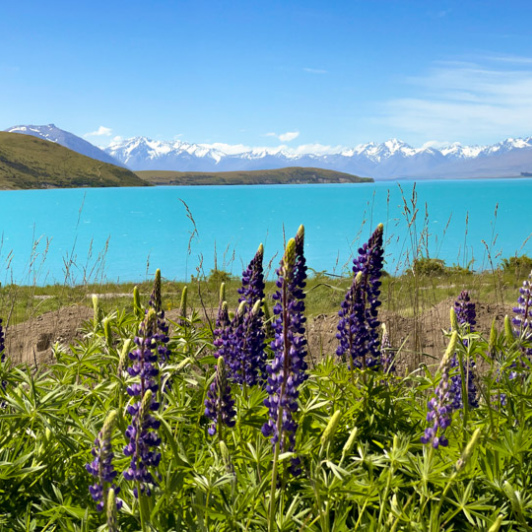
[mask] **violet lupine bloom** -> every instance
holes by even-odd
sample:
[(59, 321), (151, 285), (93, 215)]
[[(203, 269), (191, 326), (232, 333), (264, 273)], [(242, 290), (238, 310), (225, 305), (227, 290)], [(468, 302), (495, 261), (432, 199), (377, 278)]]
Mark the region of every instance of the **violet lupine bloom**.
[[(468, 325), (472, 332), (476, 323), (476, 310), (475, 305), (470, 299), (468, 290), (463, 290), (460, 294), (454, 305), (454, 309), (458, 324), (463, 326)], [(467, 378), (467, 385), (468, 405), (472, 408), (477, 408), (479, 405), (477, 397), (477, 390), (475, 382), (475, 373), (474, 375), (475, 362), (467, 356), (464, 356), (464, 373)], [(451, 392), (453, 396), (453, 409), (463, 409), (462, 388), (462, 376), (459, 369), (457, 373), (451, 377)], [(457, 354), (455, 352), (451, 360), (451, 368), (460, 368)], [(464, 343), (468, 342), (465, 339)]]
[[(95, 440), (92, 452), (94, 460), (85, 466), (87, 471), (98, 480), (94, 485), (89, 486), (89, 491), (93, 499), (97, 504), (97, 511), (103, 511), (107, 500), (107, 496), (109, 489), (113, 489), (115, 494), (120, 493), (120, 488), (115, 486), (113, 482), (117, 474), (112, 463), (114, 456), (111, 443), (112, 432), (116, 415), (116, 411), (112, 411), (107, 417), (101, 430)], [(115, 499), (116, 509), (119, 510), (122, 506), (122, 501), (119, 499)]]
[(157, 343), (157, 350), (160, 362), (168, 362), (171, 353), (167, 345), (169, 341), (169, 326), (165, 318), (165, 313), (162, 307), (161, 284), (161, 273), (158, 268), (156, 271), (153, 290), (149, 301), (149, 305), (155, 312), (157, 317), (156, 324), (156, 330), (154, 333), (153, 338)]
[(242, 287), (238, 289), (240, 303), (245, 305), (240, 322), (234, 329), (235, 336), (239, 339), (242, 349), (240, 356), (242, 364), (235, 381), (239, 383), (246, 382), (251, 385), (263, 382), (266, 377), (266, 354), (264, 348), (265, 333), (264, 328), (264, 315), (261, 305), (264, 298), (264, 291), (265, 287), (263, 269), (263, 261), (264, 249), (261, 243), (256, 254), (242, 275)]
[(205, 402), (205, 416), (213, 421), (208, 430), (209, 435), (214, 436), (217, 431), (217, 426), (221, 429), (222, 423), (230, 428), (234, 427), (236, 412), (234, 408), (235, 402), (231, 395), (231, 387), (228, 382), (226, 369), (224, 359), (220, 356), (217, 363), (216, 376), (209, 388)]
[[(0, 319), (0, 363), (4, 363), (6, 358), (5, 349), (5, 334), (2, 325), (2, 319)], [(7, 386), (7, 381), (0, 381), (0, 384), (3, 390), (5, 390)], [(6, 401), (0, 401), (0, 408), (6, 408)]]
[(476, 324), (476, 310), (475, 303), (470, 300), (469, 291), (463, 290), (460, 294), (454, 305), (454, 308), (458, 322), (459, 324), (463, 325), (467, 324), (470, 326), (470, 330), (473, 331)]
[[(129, 405), (127, 409), (133, 420), (126, 430), (126, 435), (129, 439), (129, 443), (124, 449), (124, 454), (131, 457), (130, 467), (123, 474), (126, 480), (135, 481), (139, 483), (142, 493), (151, 494), (149, 484), (155, 484), (155, 480), (148, 468), (158, 466), (161, 456), (154, 448), (158, 446), (161, 441), (156, 432), (160, 424), (149, 412), (159, 409), (159, 404), (152, 395), (158, 391), (158, 385), (156, 378), (159, 372), (157, 366), (157, 343), (154, 337), (157, 317), (154, 310), (150, 308), (139, 328), (139, 334), (134, 340), (138, 348), (129, 354), (129, 358), (133, 361), (133, 365), (127, 369), (131, 377), (139, 377), (139, 381), (127, 387), (128, 394), (133, 397), (138, 397), (138, 401)], [(134, 491), (135, 497), (140, 494), (135, 486)]]
[(5, 362), (5, 356), (6, 358), (5, 351), (5, 335), (2, 324), (3, 321), (0, 317), (0, 361), (1, 363)]
[(457, 342), (457, 331), (453, 331), (448, 348), (440, 364), (439, 370), (440, 374), (440, 380), (435, 390), (435, 396), (430, 399), (428, 403), (428, 411), (426, 419), (431, 425), (425, 429), (424, 435), (421, 438), (421, 442), (425, 444), (430, 443), (436, 450), (440, 445), (444, 447), (448, 446), (448, 441), (445, 435), (445, 430), (451, 425), (453, 407), (452, 409), (453, 396), (449, 379), (450, 361)]
[[(301, 225), (295, 238), (289, 241), (277, 272), (278, 278), (276, 283), (278, 290), (273, 297), (276, 302), (274, 309), (275, 319), (274, 325), (275, 337), (271, 344), (274, 354), (272, 364), (267, 366), (268, 379), (266, 389), (269, 395), (264, 404), (269, 408), (269, 418), (262, 428), (263, 435), (271, 437), (272, 444), (285, 452), (294, 450), (297, 425), (293, 417), (298, 408), (299, 387), (308, 377), (306, 373), (307, 365), (305, 361), (306, 350), (304, 306), (304, 291), (307, 267), (303, 253), (304, 241), (304, 229)], [(299, 458), (292, 459), (291, 472), (295, 475), (299, 474)]]
[(221, 289), (220, 304), (216, 324), (214, 345), (218, 348), (215, 354), (216, 358), (223, 357), (227, 366), (229, 380), (239, 384), (255, 385), (264, 381), (266, 372), (266, 354), (264, 350), (264, 340), (265, 336), (261, 303), (264, 297), (264, 279), (262, 266), (263, 256), (263, 247), (261, 243), (255, 256), (242, 276), (242, 286), (238, 291), (241, 295), (239, 308), (230, 322), (224, 300), (224, 285)]
[[(532, 271), (519, 290), (520, 294), (517, 301), (518, 305), (513, 308), (515, 315), (512, 321), (515, 334), (523, 339), (528, 341), (532, 340)], [(526, 348), (523, 352), (527, 355), (529, 359), (532, 358), (532, 348)]]
[(379, 298), (383, 263), (383, 225), (379, 224), (367, 243), (359, 249), (359, 255), (354, 261), (353, 271), (355, 275), (352, 285), (348, 291), (339, 311), (339, 320), (337, 337), (339, 341), (337, 355), (342, 357), (349, 356), (354, 367), (363, 368), (379, 368), (381, 360), (378, 329), (380, 323), (377, 317), (380, 304)]

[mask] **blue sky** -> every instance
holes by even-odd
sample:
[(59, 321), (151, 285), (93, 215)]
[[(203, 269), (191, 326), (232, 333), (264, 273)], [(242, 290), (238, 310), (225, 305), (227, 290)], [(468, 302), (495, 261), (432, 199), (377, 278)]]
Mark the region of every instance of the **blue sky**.
[(117, 136), (125, 138), (138, 135), (167, 140), (177, 139), (200, 143), (226, 143), (250, 146), (347, 146), (397, 137), (417, 147), (427, 143), (488, 144), (512, 136), (532, 136), (532, 2), (518, 1), (333, 1), (295, 0), (167, 1), (40, 1), (0, 2), (0, 130), (18, 124), (54, 124), (103, 146)]

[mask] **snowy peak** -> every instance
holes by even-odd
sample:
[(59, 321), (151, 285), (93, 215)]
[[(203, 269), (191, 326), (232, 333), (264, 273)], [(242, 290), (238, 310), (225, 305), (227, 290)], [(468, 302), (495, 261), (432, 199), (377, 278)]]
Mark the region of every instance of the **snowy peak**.
[[(167, 142), (140, 137), (114, 143), (106, 151), (111, 155), (136, 170), (226, 171), (282, 168), (286, 166), (318, 166), (327, 169), (350, 172), (357, 175), (381, 178), (418, 177), (422, 178), (437, 177), (479, 177), (507, 175), (517, 175), (521, 172), (532, 171), (532, 137), (521, 139), (509, 139), (492, 146), (464, 146), (459, 143), (454, 143), (442, 148), (437, 148), (429, 143), (421, 148), (415, 148), (400, 140), (393, 138), (379, 144), (372, 142), (361, 144), (352, 148), (325, 149), (317, 145), (314, 152), (301, 148), (293, 149), (283, 146), (272, 148), (249, 148), (224, 144), (192, 144), (181, 141)], [(515, 154), (520, 154), (517, 162)]]
[(124, 166), (124, 164), (115, 159), (104, 151), (83, 139), (73, 134), (63, 130), (52, 124), (39, 126), (33, 125), (18, 125), (4, 130), (10, 133), (17, 133), (29, 135), (45, 140), (56, 143), (78, 153), (100, 161), (119, 166)]
[(507, 139), (491, 146), (465, 146), (459, 143), (436, 147), (435, 143), (428, 143), (422, 147), (416, 148), (394, 137), (381, 143), (370, 142), (352, 148), (311, 145), (290, 148), (286, 146), (252, 148), (242, 145), (189, 143), (181, 140), (167, 141), (138, 137), (115, 141), (103, 151), (83, 139), (49, 124), (44, 126), (22, 125), (11, 128), (5, 131), (32, 135), (54, 142), (93, 158), (139, 170), (202, 171), (206, 172), (275, 169), (289, 166), (318, 167), (382, 179), (413, 178), (459, 178), (508, 176), (532, 172), (532, 137)]

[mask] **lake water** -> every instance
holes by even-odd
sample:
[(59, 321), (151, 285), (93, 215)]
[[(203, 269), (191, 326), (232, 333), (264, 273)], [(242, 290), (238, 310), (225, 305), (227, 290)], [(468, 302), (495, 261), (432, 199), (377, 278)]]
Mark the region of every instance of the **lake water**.
[[(532, 210), (527, 202), (532, 196), (532, 179), (513, 180), (435, 181), (393, 183), (322, 185), (176, 187), (0, 191), (2, 210), (0, 261), (0, 281), (23, 284), (78, 283), (86, 281), (141, 281), (152, 276), (156, 268), (161, 268), (163, 277), (174, 280), (185, 280), (201, 271), (208, 273), (214, 266), (215, 249), (218, 267), (239, 276), (261, 242), (265, 245), (265, 260), (276, 267), (282, 254), (284, 236), (291, 238), (301, 223), (306, 227), (306, 261), (313, 270), (341, 274), (359, 246), (381, 221), (385, 226), (387, 272), (402, 271), (418, 250), (452, 264), (466, 265), (473, 260), (473, 268), (480, 271), (500, 262), (501, 257), (532, 252)], [(183, 202), (188, 206), (197, 230), (196, 234)], [(418, 211), (414, 223), (410, 223), (416, 207)]]

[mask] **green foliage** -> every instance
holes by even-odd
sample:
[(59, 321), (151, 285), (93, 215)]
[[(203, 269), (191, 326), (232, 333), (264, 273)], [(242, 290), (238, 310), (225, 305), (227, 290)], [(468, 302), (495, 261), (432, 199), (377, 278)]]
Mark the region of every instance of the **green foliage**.
[(422, 257), (414, 260), (411, 271), (414, 275), (419, 276), (433, 277), (446, 276), (465, 276), (472, 275), (473, 271), (468, 267), (463, 267), (458, 265), (446, 266), (444, 261), (440, 259)]
[[(118, 530), (211, 530), (215, 531), (258, 530), (308, 531), (489, 530), (496, 522), (505, 530), (529, 530), (532, 519), (532, 380), (527, 363), (520, 365), (522, 339), (492, 332), (489, 343), (478, 334), (461, 329), (457, 347), (460, 361), (467, 355), (486, 368), (478, 380), (481, 407), (455, 413), (448, 434), (450, 447), (435, 450), (419, 443), (425, 426), (426, 402), (438, 379), (425, 369), (400, 378), (369, 371), (351, 371), (331, 353), (315, 366), (300, 391), (296, 451), (301, 458), (303, 473), (294, 479), (284, 471), (291, 453), (280, 454), (280, 482), (275, 494), (278, 502), (273, 524), (268, 518), (272, 468), (272, 445), (259, 430), (267, 417), (264, 389), (233, 387), (238, 419), (235, 427), (211, 438), (207, 432), (209, 422), (204, 415), (204, 401), (214, 373), (211, 332), (194, 314), (175, 323), (170, 342), (172, 358), (163, 371), (172, 381), (160, 398), (164, 407), (153, 413), (161, 421), (162, 455), (156, 487), (151, 498), (141, 497), (146, 519), (141, 524), (139, 503), (132, 494), (133, 486), (119, 474), (116, 480), (124, 506), (116, 516)], [(115, 469), (123, 471), (130, 461), (123, 453), (128, 416), (125, 411), (130, 398), (125, 389), (132, 381), (124, 367), (142, 316), (136, 316), (132, 304), (130, 312), (97, 312), (101, 323), (87, 322), (83, 340), (67, 349), (54, 347), (54, 364), (37, 372), (5, 362), (0, 367), (0, 487), (0, 531), (50, 530), (83, 531), (105, 529), (106, 515), (97, 512), (87, 489), (92, 480), (85, 468), (95, 438), (111, 410), (117, 412), (112, 439)]]
[(503, 259), (501, 264), (503, 271), (514, 274), (518, 277), (528, 276), (532, 270), (532, 259), (526, 255), (522, 255), (520, 256), (514, 256), (507, 259)]
[(156, 185), (240, 185), (263, 184), (298, 184), (337, 183), (355, 183), (374, 182), (372, 178), (361, 177), (346, 173), (318, 168), (289, 167), (280, 169), (270, 170), (221, 172), (188, 172), (166, 171), (141, 171), (135, 172), (138, 176), (149, 183)]
[(148, 184), (132, 172), (124, 168), (92, 159), (54, 143), (30, 136), (13, 133), (0, 132), (0, 189), (58, 188), (87, 187), (145, 186)]
[(412, 270), (413, 274), (417, 276), (440, 276), (445, 274), (446, 270), (445, 263), (443, 260), (439, 259), (424, 257), (413, 260)]

